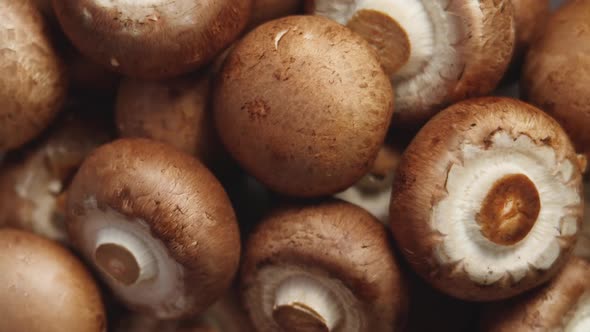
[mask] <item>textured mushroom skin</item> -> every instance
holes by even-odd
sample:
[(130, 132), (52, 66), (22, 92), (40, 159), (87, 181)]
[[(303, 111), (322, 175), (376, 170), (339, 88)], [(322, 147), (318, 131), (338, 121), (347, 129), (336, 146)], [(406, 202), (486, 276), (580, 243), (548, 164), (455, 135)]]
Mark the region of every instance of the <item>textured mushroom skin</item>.
[[(370, 331), (389, 331), (403, 324), (403, 313), (406, 309), (406, 302), (401, 273), (397, 265), (386, 229), (372, 216), (365, 211), (351, 204), (340, 201), (332, 201), (308, 207), (296, 206), (284, 207), (271, 213), (251, 236), (248, 241), (241, 273), (243, 293), (258, 288), (256, 278), (258, 271), (267, 266), (294, 265), (306, 270), (321, 270), (329, 276), (341, 280), (365, 306), (361, 310), (369, 316), (368, 321), (371, 325)], [(245, 303), (246, 309), (252, 312), (257, 303)]]
[(53, 7), (65, 33), (81, 52), (98, 63), (129, 76), (147, 78), (159, 78), (176, 76), (203, 66), (233, 41), (247, 24), (251, 8), (251, 0), (226, 0), (222, 1), (204, 0), (180, 0), (171, 2), (165, 1), (152, 5), (143, 5), (139, 2), (119, 1), (109, 1), (109, 6), (104, 6), (105, 0), (53, 0)]
[(510, 300), (489, 305), (484, 312), (482, 319), (480, 332), (515, 332), (538, 331), (562, 331), (565, 316), (574, 308), (582, 295), (590, 290), (590, 264), (585, 260), (573, 256), (557, 277), (545, 286)]
[(92, 277), (79, 260), (68, 251), (52, 241), (46, 240), (30, 233), (14, 230), (0, 230), (0, 282), (3, 286), (0, 289), (2, 320), (0, 324), (0, 332), (23, 331), (37, 331), (52, 332), (73, 331), (106, 332), (106, 317), (99, 289)]
[(568, 2), (555, 13), (548, 21), (545, 28), (545, 32), (532, 46), (526, 59), (521, 85), (525, 99), (536, 105), (557, 119), (567, 132), (580, 152), (590, 153), (590, 95), (587, 90), (590, 82), (590, 0), (573, 0)]
[(65, 98), (67, 81), (65, 70), (57, 54), (53, 48), (49, 36), (49, 32), (41, 14), (30, 0), (17, 1), (7, 0), (0, 0), (0, 71), (3, 75), (0, 79), (0, 151), (16, 148), (38, 136), (50, 123), (59, 111)]
[[(187, 304), (186, 315), (204, 310), (228, 289), (238, 266), (240, 248), (238, 229), (235, 216), (227, 195), (215, 177), (197, 160), (166, 145), (145, 139), (122, 139), (96, 149), (84, 163), (74, 178), (68, 197), (68, 234), (77, 248), (83, 246), (76, 241), (84, 226), (87, 201), (95, 199), (100, 210), (113, 209), (129, 218), (143, 220), (149, 227), (153, 236), (163, 242), (172, 258), (184, 267), (184, 286), (191, 302)], [(150, 307), (141, 307), (142, 312), (150, 312)]]
[[(542, 283), (554, 276), (567, 260), (576, 239), (564, 236), (560, 244), (562, 252), (550, 269), (537, 271), (526, 276), (516, 284), (498, 282), (485, 286), (480, 286), (470, 281), (465, 272), (454, 265), (440, 266), (433, 257), (437, 245), (442, 241), (443, 236), (433, 229), (430, 223), (432, 207), (445, 196), (446, 175), (452, 164), (462, 162), (456, 158), (462, 142), (484, 146), (493, 133), (499, 130), (506, 130), (514, 137), (524, 133), (540, 146), (548, 145), (555, 150), (557, 160), (569, 160), (577, 168), (577, 158), (569, 139), (556, 121), (536, 108), (519, 101), (503, 98), (488, 97), (469, 100), (454, 105), (434, 117), (417, 135), (405, 152), (393, 184), (390, 211), (390, 225), (402, 252), (415, 271), (441, 291), (460, 298), (470, 300), (489, 300), (505, 298), (513, 296)], [(576, 169), (571, 182), (578, 192), (582, 193), (582, 182), (580, 170)], [(572, 207), (573, 214), (578, 216), (577, 220), (578, 230), (581, 226), (582, 204)]]
[(346, 28), (326, 18), (309, 16), (293, 16), (266, 23), (256, 29), (239, 42), (227, 59), (217, 84), (214, 96), (216, 126), (223, 142), (230, 153), (247, 171), (270, 188), (281, 193), (298, 196), (317, 196), (331, 194), (347, 188), (363, 176), (370, 168), (384, 139), (393, 112), (393, 94), (390, 82), (364, 40)]

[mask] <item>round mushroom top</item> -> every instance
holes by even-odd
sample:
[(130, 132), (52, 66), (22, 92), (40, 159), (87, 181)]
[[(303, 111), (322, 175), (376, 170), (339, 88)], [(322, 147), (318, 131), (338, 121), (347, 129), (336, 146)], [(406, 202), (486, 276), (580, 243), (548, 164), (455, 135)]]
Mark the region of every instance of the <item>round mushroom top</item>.
[(505, 98), (482, 98), (461, 102), (443, 111), (429, 122), (418, 134), (404, 153), (393, 184), (390, 213), (392, 231), (408, 260), (417, 271), (434, 286), (451, 295), (468, 300), (492, 300), (510, 297), (538, 285), (552, 277), (569, 256), (580, 227), (583, 206), (581, 169), (572, 145), (563, 129), (545, 113), (523, 102)]
[(549, 284), (531, 292), (505, 302), (500, 302), (489, 306), (484, 310), (481, 331), (486, 332), (506, 332), (547, 331), (581, 332), (590, 330), (590, 262), (576, 257), (572, 257), (560, 273)]
[(38, 136), (43, 130), (47, 128), (62, 106), (66, 92), (67, 78), (62, 64), (50, 41), (49, 32), (36, 5), (30, 0), (22, 1), (0, 0), (0, 71), (1, 75), (0, 80), (0, 151), (15, 149)]
[(214, 95), (214, 115), (219, 134), (228, 151), (250, 174), (275, 191), (293, 196), (316, 196), (332, 194), (348, 187), (361, 178), (370, 168), (384, 140), (393, 110), (393, 96), (391, 84), (365, 41), (348, 29), (326, 18), (310, 16), (291, 16), (266, 23), (254, 30), (238, 43), (225, 62)]
[(308, 0), (307, 11), (330, 18), (349, 27), (366, 39), (378, 55), (384, 68), (391, 76), (395, 89), (396, 112), (394, 116), (393, 126), (405, 127), (421, 125), (445, 106), (469, 97), (485, 95), (491, 92), (501, 79), (511, 59), (515, 36), (513, 17), (513, 9), (509, 0), (424, 1), (420, 0)]
[(351, 204), (339, 201), (331, 201), (310, 206), (292, 206), (280, 208), (269, 215), (258, 227), (249, 238), (243, 261), (241, 279), (243, 302), (256, 328), (261, 331), (277, 331), (281, 328), (286, 331), (328, 331), (337, 332), (360, 331), (390, 331), (402, 323), (405, 300), (401, 277), (386, 230), (375, 218), (362, 209)]
[(2, 229), (0, 233), (0, 275), (0, 299), (0, 310), (2, 317), (0, 324), (0, 331), (45, 331), (49, 332), (74, 331), (106, 332), (106, 316), (98, 287), (90, 274), (79, 260), (67, 250), (54, 242), (44, 239), (33, 234), (16, 230)]
[(544, 32), (532, 45), (526, 59), (521, 84), (523, 94), (527, 100), (536, 105), (557, 119), (574, 142), (580, 152), (590, 153), (590, 95), (587, 90), (590, 83), (590, 20), (590, 0), (577, 0), (568, 2), (552, 15), (545, 25)]
[(159, 78), (175, 76), (198, 68), (212, 60), (215, 55), (230, 44), (247, 24), (251, 8), (251, 0), (184, 0), (172, 1), (154, 0), (142, 1), (120, 0), (54, 0), (53, 5), (63, 30), (77, 48), (84, 54), (96, 62), (128, 76), (147, 78)]
[(105, 281), (123, 302), (140, 312), (167, 319), (199, 313), (214, 302), (229, 287), (237, 268), (240, 249), (240, 241), (234, 211), (224, 190), (212, 174), (197, 160), (167, 145), (144, 139), (122, 139), (100, 147), (87, 158), (73, 180), (68, 197), (68, 233), (73, 243), (98, 270)]

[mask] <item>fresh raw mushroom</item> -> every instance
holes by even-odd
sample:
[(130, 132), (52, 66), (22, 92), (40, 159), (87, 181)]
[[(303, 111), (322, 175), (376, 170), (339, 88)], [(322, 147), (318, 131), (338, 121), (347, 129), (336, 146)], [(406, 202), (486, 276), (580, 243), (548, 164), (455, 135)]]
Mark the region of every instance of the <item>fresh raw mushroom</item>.
[(254, 27), (270, 20), (298, 13), (303, 9), (303, 0), (253, 0), (253, 6), (249, 26)]
[(351, 187), (344, 191), (335, 195), (338, 198), (357, 205), (363, 208), (372, 214), (385, 224), (389, 224), (389, 207), (391, 195), (391, 187), (396, 169), (401, 159), (401, 153), (393, 147), (388, 145), (383, 145), (370, 171), (361, 180)]
[(0, 310), (2, 319), (0, 319), (0, 332), (61, 332), (66, 331), (79, 332), (107, 332), (106, 315), (98, 286), (83, 264), (71, 253), (56, 243), (33, 234), (17, 230), (4, 229), (0, 231), (0, 282)]
[(521, 332), (538, 331), (581, 332), (590, 331), (590, 262), (576, 257), (572, 258), (558, 276), (547, 285), (516, 298), (503, 302), (499, 302), (488, 307), (484, 312), (480, 332)]
[(533, 104), (542, 109), (558, 120), (574, 142), (578, 151), (586, 154), (590, 153), (590, 87), (590, 0), (576, 0), (566, 2), (559, 10), (552, 15), (545, 26), (544, 32), (531, 47), (525, 62), (521, 85), (524, 97)]
[(17, 148), (36, 137), (48, 127), (61, 108), (65, 98), (67, 87), (67, 77), (61, 60), (51, 44), (47, 26), (42, 16), (34, 3), (30, 0), (0, 0), (0, 70), (2, 74), (0, 78), (0, 152)]
[(224, 190), (212, 174), (197, 160), (167, 145), (144, 139), (122, 139), (100, 147), (87, 158), (74, 178), (68, 196), (67, 209), (68, 213), (67, 230), (71, 241), (98, 271), (117, 297), (134, 310), (163, 320), (198, 314), (216, 301), (229, 287), (238, 266), (240, 242), (234, 211)]
[(53, 0), (53, 6), (63, 30), (73, 43), (82, 53), (98, 63), (128, 76), (147, 78), (159, 78), (176, 76), (201, 67), (210, 61), (236, 38), (245, 27), (249, 18), (251, 7), (251, 0), (147, 0), (141, 1), (119, 0)]
[(218, 132), (224, 145), (237, 161), (253, 176), (273, 190), (288, 195), (309, 197), (333, 194), (351, 186), (368, 172), (385, 138), (393, 110), (393, 94), (390, 82), (365, 41), (348, 29), (328, 19), (315, 16), (292, 16), (265, 23), (254, 30), (238, 43), (225, 62), (214, 93), (214, 114)]
[(62, 242), (67, 243), (67, 238), (64, 221), (65, 217), (65, 199), (69, 182), (84, 159), (90, 152), (100, 145), (107, 142), (111, 136), (107, 125), (90, 116), (79, 115), (72, 112), (60, 117), (55, 127), (51, 128), (49, 134), (34, 145), (8, 155), (6, 162), (0, 169), (0, 227), (13, 227), (30, 231), (39, 235)]
[(459, 1), (441, 0), (307, 0), (307, 11), (319, 15), (325, 16), (347, 26), (365, 38), (378, 55), (385, 70), (390, 75), (395, 88), (396, 112), (393, 125), (401, 127), (421, 125), (433, 115), (447, 105), (469, 97), (486, 95), (494, 89), (504, 74), (511, 59), (515, 36), (513, 21), (513, 10), (510, 0), (463, 0)]
[(566, 262), (572, 252), (581, 224), (583, 208), (582, 179), (578, 158), (567, 135), (555, 120), (533, 106), (513, 99), (489, 97), (461, 102), (443, 111), (429, 122), (418, 134), (404, 153), (393, 184), (390, 215), (392, 231), (402, 252), (415, 271), (435, 287), (449, 295), (468, 300), (483, 301), (509, 298), (539, 285), (553, 277)]
[(406, 296), (398, 266), (391, 247), (386, 228), (367, 212), (351, 204), (339, 201), (332, 201), (310, 206), (292, 206), (280, 208), (272, 213), (258, 227), (250, 237), (245, 251), (241, 277), (243, 303), (258, 331), (311, 332), (349, 332), (364, 331), (385, 332), (400, 327), (405, 318), (405, 304)]

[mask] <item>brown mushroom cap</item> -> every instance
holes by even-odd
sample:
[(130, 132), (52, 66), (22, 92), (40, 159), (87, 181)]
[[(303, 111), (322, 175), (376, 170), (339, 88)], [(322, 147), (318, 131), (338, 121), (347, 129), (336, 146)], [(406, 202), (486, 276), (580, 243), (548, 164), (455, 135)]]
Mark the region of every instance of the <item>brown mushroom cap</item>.
[(484, 312), (481, 327), (481, 332), (513, 332), (538, 331), (587, 331), (590, 326), (588, 321), (590, 317), (590, 264), (586, 261), (577, 257), (573, 257), (560, 273), (547, 285), (516, 298), (504, 302), (500, 302), (490, 305)]
[(91, 275), (77, 258), (56, 243), (23, 231), (3, 229), (0, 233), (0, 275), (0, 299), (0, 310), (2, 317), (0, 324), (0, 331), (36, 331), (51, 332), (73, 331), (106, 332), (106, 318), (99, 290)]
[(199, 313), (210, 305), (228, 289), (238, 266), (240, 243), (235, 215), (226, 193), (216, 179), (199, 161), (167, 145), (144, 139), (122, 139), (100, 147), (87, 158), (73, 180), (68, 197), (68, 210), (67, 231), (73, 243), (100, 272), (103, 278), (121, 300), (135, 310), (163, 319), (175, 318)]
[[(390, 331), (404, 320), (405, 296), (399, 269), (391, 247), (386, 229), (372, 216), (360, 208), (342, 201), (331, 201), (312, 206), (291, 206), (276, 210), (261, 223), (248, 240), (243, 263), (241, 277), (243, 302), (256, 328), (260, 331), (278, 331), (280, 325), (285, 329), (287, 321), (293, 323), (288, 331)], [(288, 287), (297, 284), (309, 284), (308, 301), (296, 302), (278, 307), (276, 300), (281, 302), (280, 293), (288, 293)], [(321, 323), (322, 329), (301, 329), (304, 322)], [(326, 306), (314, 305), (325, 301), (330, 310), (326, 310)], [(331, 317), (318, 315), (322, 311), (327, 312)], [(331, 319), (337, 327), (329, 329)], [(299, 286), (296, 290), (307, 291)]]
[(0, 5), (0, 43), (2, 47), (0, 54), (0, 114), (0, 151), (10, 150), (19, 147), (39, 135), (51, 122), (61, 108), (66, 94), (67, 77), (61, 62), (51, 43), (46, 25), (40, 12), (30, 0), (21, 1), (1, 0)]
[(586, 153), (590, 152), (590, 97), (588, 90), (590, 83), (590, 15), (590, 0), (576, 0), (568, 2), (552, 15), (545, 26), (545, 31), (531, 47), (526, 59), (521, 85), (523, 94), (528, 101), (544, 110), (557, 119), (574, 142), (578, 151)]
[(110, 139), (109, 127), (92, 116), (86, 114), (82, 115), (69, 112), (58, 119), (56, 125), (37, 143), (27, 147), (22, 151), (14, 152), (8, 156), (6, 163), (0, 169), (0, 227), (8, 226), (27, 230), (51, 239), (67, 243), (67, 238), (64, 221), (65, 217), (65, 196), (71, 179), (86, 156), (97, 147)]
[(374, 1), (354, 0), (306, 0), (306, 11), (331, 18), (361, 34), (370, 44), (379, 57), (383, 66), (391, 77), (395, 88), (395, 112), (393, 126), (402, 128), (419, 126), (443, 108), (453, 103), (470, 97), (487, 95), (496, 87), (506, 70), (511, 58), (515, 37), (512, 6), (509, 0), (422, 1), (418, 0)]
[(574, 149), (566, 134), (556, 121), (532, 106), (512, 99), (491, 97), (464, 101), (446, 109), (430, 121), (417, 135), (404, 154), (394, 181), (391, 202), (391, 228), (402, 251), (413, 268), (433, 286), (450, 295), (468, 300), (492, 300), (510, 297), (536, 286), (550, 279), (564, 264), (570, 255), (581, 224), (583, 204), (581, 174)]
[(298, 13), (302, 8), (303, 0), (253, 0), (253, 6), (249, 26), (254, 27), (264, 22), (274, 19)]
[(254, 30), (238, 43), (226, 61), (218, 82), (214, 98), (215, 121), (222, 141), (230, 153), (250, 174), (275, 191), (294, 196), (317, 196), (331, 194), (347, 188), (361, 178), (370, 168), (384, 140), (392, 113), (393, 97), (391, 84), (365, 42), (350, 30), (326, 18), (309, 16), (291, 16), (266, 23)]
[(129, 76), (148, 78), (159, 78), (175, 76), (200, 67), (208, 62), (236, 38), (247, 23), (251, 7), (251, 0), (181, 0), (170, 2), (159, 0), (140, 1), (118, 0), (113, 1), (99, 0), (53, 0), (53, 6), (64, 31), (80, 51), (98, 63)]

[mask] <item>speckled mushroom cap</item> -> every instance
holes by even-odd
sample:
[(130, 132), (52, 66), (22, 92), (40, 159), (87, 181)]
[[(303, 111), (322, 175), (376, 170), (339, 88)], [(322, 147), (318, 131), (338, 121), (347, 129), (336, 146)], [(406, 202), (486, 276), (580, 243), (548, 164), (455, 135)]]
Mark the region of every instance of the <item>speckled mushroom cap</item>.
[(385, 69), (390, 75), (395, 88), (396, 112), (394, 116), (393, 126), (405, 127), (421, 125), (444, 107), (469, 97), (486, 95), (494, 89), (504, 74), (511, 59), (515, 36), (513, 20), (513, 9), (509, 0), (464, 0), (460, 1), (438, 0), (306, 0), (308, 12), (328, 17), (351, 28), (367, 39), (378, 55)]
[(269, 215), (251, 235), (245, 252), (241, 277), (243, 302), (256, 328), (260, 331), (327, 331), (338, 332), (361, 331), (390, 331), (404, 320), (405, 296), (400, 273), (386, 230), (377, 220), (365, 211), (351, 204), (339, 201), (332, 201), (310, 206), (293, 206), (280, 208)]
[(214, 112), (216, 124), (223, 143), (236, 160), (253, 176), (276, 192), (295, 196), (318, 196), (331, 194), (347, 188), (361, 178), (370, 168), (384, 140), (393, 110), (393, 93), (388, 79), (365, 41), (348, 29), (326, 18), (310, 16), (291, 16), (266, 23), (254, 30), (238, 43), (226, 60), (218, 81), (214, 98)]
[(298, 13), (303, 7), (303, 0), (253, 0), (253, 7), (249, 25), (253, 27), (267, 21), (278, 18)]
[(555, 279), (545, 286), (517, 298), (491, 305), (483, 313), (481, 332), (510, 332), (543, 331), (581, 332), (590, 330), (590, 264), (586, 261), (577, 257), (573, 257)]
[(465, 101), (446, 109), (430, 121), (419, 133), (404, 153), (393, 184), (390, 214), (391, 228), (399, 246), (413, 268), (435, 287), (446, 293), (463, 299), (482, 301), (508, 298), (545, 282), (555, 275), (570, 255), (581, 224), (583, 206), (581, 174), (577, 156), (565, 132), (554, 120), (538, 109), (517, 100), (490, 97)]
[(98, 270), (103, 278), (117, 296), (131, 308), (158, 318), (175, 318), (199, 313), (218, 299), (229, 286), (237, 269), (240, 249), (239, 234), (234, 212), (225, 191), (214, 177), (199, 161), (166, 145), (145, 139), (121, 139), (99, 148), (87, 158), (74, 178), (68, 197), (68, 233), (73, 243)]
[(9, 154), (7, 160), (0, 168), (0, 227), (8, 226), (30, 231), (53, 240), (67, 243), (67, 236), (64, 223), (65, 215), (65, 199), (70, 180), (86, 156), (97, 147), (110, 139), (110, 133), (107, 125), (93, 117), (69, 112), (58, 118), (57, 122), (41, 140), (23, 150)]
[(54, 332), (73, 331), (106, 332), (106, 316), (98, 287), (90, 274), (79, 260), (68, 251), (56, 243), (26, 232), (17, 230), (1, 229), (0, 234), (0, 276), (0, 299), (0, 311), (2, 315), (0, 322), (0, 331)]
[(39, 11), (31, 0), (16, 1), (8, 0), (0, 0), (0, 71), (1, 75), (0, 80), (0, 151), (15, 149), (39, 135), (51, 122), (61, 108), (65, 97), (67, 85), (67, 78), (61, 60), (51, 44), (47, 28)]
[(551, 17), (546, 24), (544, 32), (531, 47), (526, 59), (521, 84), (523, 94), (527, 100), (536, 105), (557, 119), (574, 142), (578, 151), (590, 153), (590, 95), (587, 90), (590, 83), (590, 59), (588, 55), (590, 51), (590, 0), (574, 0), (568, 2), (555, 13)]
[(98, 63), (129, 76), (148, 78), (170, 77), (193, 70), (205, 64), (232, 42), (246, 25), (250, 14), (251, 0), (179, 0), (175, 1), (153, 0), (134, 1), (130, 0), (53, 0), (53, 6), (64, 31), (80, 51)]

